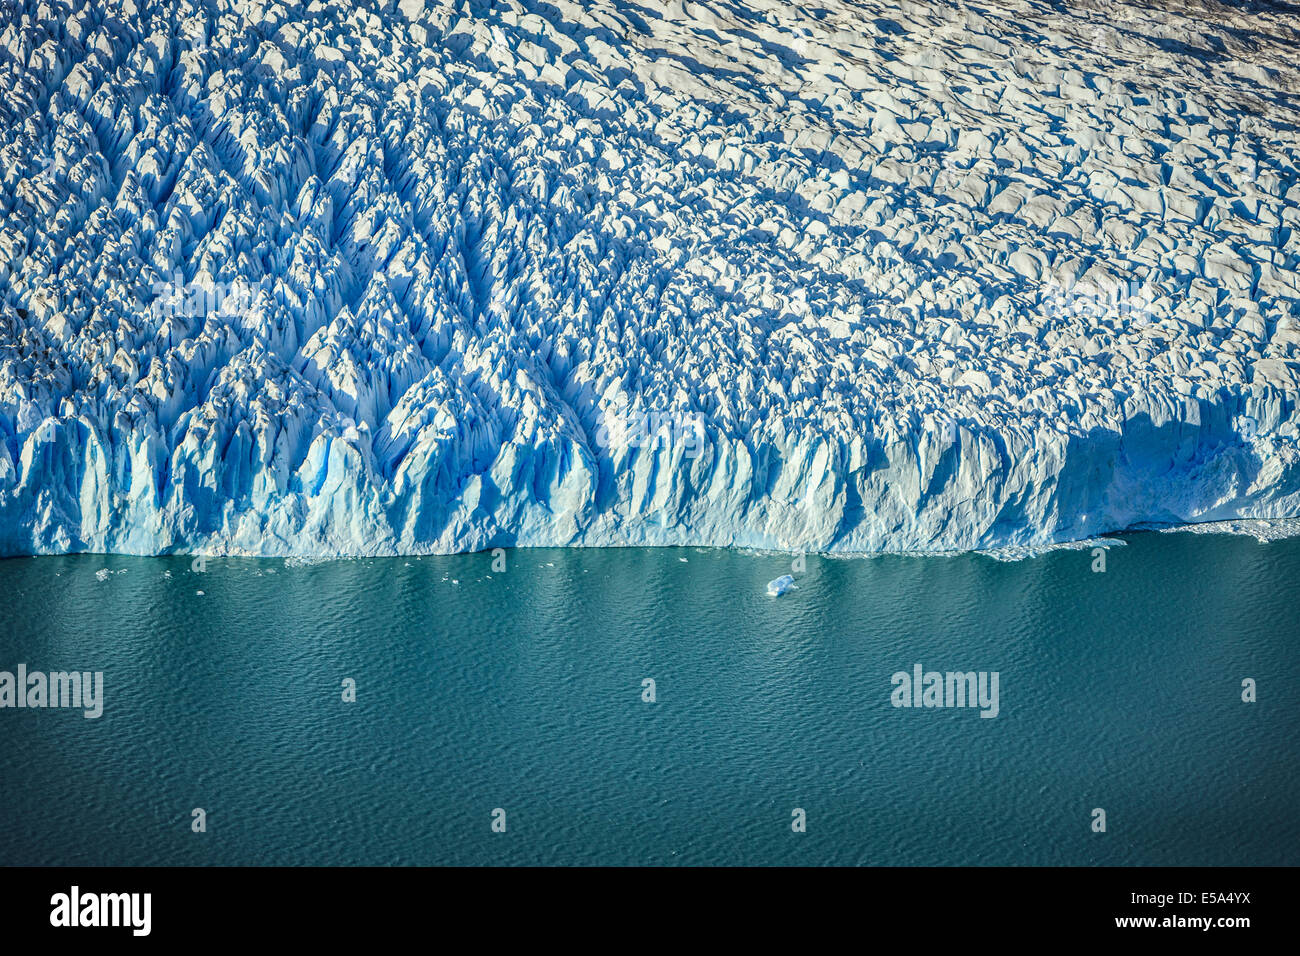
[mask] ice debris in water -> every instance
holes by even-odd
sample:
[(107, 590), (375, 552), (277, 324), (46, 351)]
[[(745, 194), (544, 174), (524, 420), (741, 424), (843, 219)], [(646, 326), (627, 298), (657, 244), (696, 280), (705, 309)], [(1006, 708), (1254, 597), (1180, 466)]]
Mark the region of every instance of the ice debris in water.
[(341, 556), (569, 545), (711, 545), (833, 553), (1047, 546), (1145, 522), (1270, 520), (1300, 513), (1297, 387), (1300, 382), (1300, 131), (1295, 18), (1278, 5), (1096, 3), (711, 0), (638, 5), (619, 0), (366, 0), (8, 1), (0, 33), (0, 554), (73, 551)]
[(779, 597), (795, 586), (793, 575), (787, 574), (779, 577), (768, 583), (767, 588), (767, 592), (769, 596), (775, 596)]

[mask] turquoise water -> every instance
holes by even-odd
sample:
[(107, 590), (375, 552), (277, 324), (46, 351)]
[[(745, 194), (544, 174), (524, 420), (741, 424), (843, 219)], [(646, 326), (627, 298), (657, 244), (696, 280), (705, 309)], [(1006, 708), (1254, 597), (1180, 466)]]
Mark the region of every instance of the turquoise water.
[[(797, 590), (773, 600), (763, 586), (790, 567), (788, 558), (699, 549), (507, 552), (504, 572), (492, 573), (492, 555), (348, 561), (293, 567), (280, 560), (214, 559), (198, 574), (186, 558), (56, 557), (0, 560), (0, 670), (103, 670), (104, 716), (90, 721), (76, 711), (0, 709), (0, 864), (398, 863), (773, 864), (1300, 864), (1300, 614), (1300, 540), (1268, 544), (1222, 536), (1140, 534), (1108, 552), (1106, 573), (1093, 573), (1090, 552), (1058, 552), (1012, 564), (978, 556), (808, 560)], [(927, 669), (999, 672), (999, 715), (983, 720), (977, 710), (893, 708), (891, 675), (921, 662)], [(1258, 703), (1241, 702), (1241, 680), (1258, 681)], [(1106, 809), (1107, 832), (1092, 833), (1092, 809)], [(191, 832), (193, 808), (206, 810), (206, 833)], [(806, 811), (807, 832), (791, 831), (794, 807)], [(342, 701), (343, 678), (356, 680), (357, 702)], [(492, 832), (493, 809), (506, 810), (506, 833)], [(656, 702), (642, 701), (644, 678), (655, 680)]]

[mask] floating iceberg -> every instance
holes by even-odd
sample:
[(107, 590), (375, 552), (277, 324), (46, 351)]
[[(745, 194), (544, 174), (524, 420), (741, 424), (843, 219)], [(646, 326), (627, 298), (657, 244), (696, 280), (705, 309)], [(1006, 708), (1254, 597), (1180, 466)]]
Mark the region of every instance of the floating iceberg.
[(15, 0), (0, 26), (0, 555), (76, 551), (327, 556), (468, 551), (505, 546), (703, 545), (828, 552), (1033, 548), (1147, 523), (1271, 520), (1300, 515), (1300, 143), (1293, 23), (1277, 9), (1110, 4), (1092, 11), (1036, 0), (983, 4), (824, 0), (814, 8), (763, 0), (668, 3), (410, 0), (106, 5), (89, 0)]
[(791, 574), (786, 574), (768, 583), (767, 588), (767, 592), (769, 596), (779, 597), (795, 586), (794, 583), (794, 578)]

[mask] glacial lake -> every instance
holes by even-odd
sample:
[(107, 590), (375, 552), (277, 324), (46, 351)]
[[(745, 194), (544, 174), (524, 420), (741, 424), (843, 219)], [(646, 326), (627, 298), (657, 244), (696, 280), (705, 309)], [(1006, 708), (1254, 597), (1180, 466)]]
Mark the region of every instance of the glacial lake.
[[(705, 549), (549, 550), (296, 564), (282, 560), (157, 558), (88, 555), (0, 560), (0, 672), (103, 672), (102, 716), (88, 720), (78, 708), (0, 708), (0, 864), (922, 864), (1243, 865), (1300, 864), (1300, 544), (1211, 535), (1139, 533), (1106, 552), (1104, 573), (1086, 549), (1003, 563), (981, 555), (807, 560), (796, 590), (771, 599), (764, 585), (790, 569), (790, 557)], [(984, 718), (979, 707), (896, 707), (896, 673), (998, 672), (997, 717)], [(1242, 701), (1247, 678), (1257, 700)]]

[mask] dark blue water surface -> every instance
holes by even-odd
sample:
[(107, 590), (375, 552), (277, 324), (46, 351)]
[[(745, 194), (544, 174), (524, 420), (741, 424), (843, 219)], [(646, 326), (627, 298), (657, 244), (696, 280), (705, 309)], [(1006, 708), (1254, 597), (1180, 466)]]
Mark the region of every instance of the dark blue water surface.
[[(1012, 564), (981, 556), (808, 559), (797, 590), (773, 600), (763, 586), (791, 568), (789, 558), (700, 549), (506, 552), (506, 570), (494, 574), (491, 555), (344, 561), (293, 567), (280, 560), (213, 559), (198, 573), (187, 558), (49, 557), (0, 561), (0, 670), (103, 670), (106, 705), (97, 721), (70, 710), (0, 709), (0, 864), (503, 864), (1300, 864), (1300, 543), (1184, 534), (1140, 534), (1107, 554), (1107, 571), (1094, 574), (1089, 551), (1062, 551)], [(891, 675), (920, 663), (928, 670), (998, 671), (1000, 711), (893, 708)], [(1243, 678), (1258, 682), (1258, 702), (1241, 701)], [(193, 808), (206, 810), (207, 832), (191, 832)], [(1106, 810), (1106, 833), (1092, 832), (1093, 808)], [(343, 679), (356, 680), (357, 703), (342, 701)], [(792, 831), (793, 809), (806, 811), (807, 832)], [(642, 701), (644, 679), (656, 681), (657, 702)], [(495, 808), (505, 809), (506, 833), (491, 830)]]

